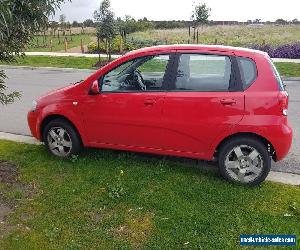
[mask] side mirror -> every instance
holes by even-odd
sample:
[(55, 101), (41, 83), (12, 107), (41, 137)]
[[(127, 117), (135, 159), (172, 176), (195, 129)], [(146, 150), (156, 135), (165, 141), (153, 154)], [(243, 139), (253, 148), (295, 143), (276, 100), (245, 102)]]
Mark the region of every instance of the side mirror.
[(89, 93), (91, 95), (96, 95), (100, 94), (100, 92), (98, 80), (96, 80), (92, 83)]

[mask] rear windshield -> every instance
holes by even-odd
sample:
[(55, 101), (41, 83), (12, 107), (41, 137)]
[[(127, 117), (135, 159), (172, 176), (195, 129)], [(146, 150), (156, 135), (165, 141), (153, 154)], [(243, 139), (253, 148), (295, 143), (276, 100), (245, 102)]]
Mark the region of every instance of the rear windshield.
[(285, 87), (282, 80), (280, 75), (275, 65), (271, 59), (269, 59), (270, 61), (271, 67), (275, 77), (278, 83), (279, 89), (280, 91), (284, 91), (285, 89)]

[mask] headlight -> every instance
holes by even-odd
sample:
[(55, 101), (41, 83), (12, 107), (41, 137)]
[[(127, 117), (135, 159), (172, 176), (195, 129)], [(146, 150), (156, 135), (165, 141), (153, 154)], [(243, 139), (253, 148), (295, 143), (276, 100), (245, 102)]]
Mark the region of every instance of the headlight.
[(35, 111), (37, 107), (37, 101), (33, 101), (31, 107), (30, 111)]

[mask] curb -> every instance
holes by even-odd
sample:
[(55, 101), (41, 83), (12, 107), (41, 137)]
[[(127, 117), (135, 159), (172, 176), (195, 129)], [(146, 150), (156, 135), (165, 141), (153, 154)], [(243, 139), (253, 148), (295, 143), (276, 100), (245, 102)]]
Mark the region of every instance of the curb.
[(30, 136), (20, 135), (3, 132), (0, 132), (0, 138), (1, 140), (5, 140), (17, 142), (36, 145), (40, 145), (43, 144), (34, 138)]
[(296, 174), (287, 173), (281, 172), (270, 171), (270, 172), (266, 180), (269, 181), (286, 184), (291, 185), (300, 186), (300, 175)]
[(285, 81), (300, 81), (300, 77), (284, 77), (283, 75), (282, 80)]
[[(291, 185), (300, 186), (300, 175), (288, 173), (271, 171), (270, 172), (266, 180), (269, 181), (274, 182)], [(0, 140), (5, 140), (23, 143), (37, 145), (41, 145), (42, 143), (30, 136), (18, 135), (9, 133), (1, 132), (0, 133)]]

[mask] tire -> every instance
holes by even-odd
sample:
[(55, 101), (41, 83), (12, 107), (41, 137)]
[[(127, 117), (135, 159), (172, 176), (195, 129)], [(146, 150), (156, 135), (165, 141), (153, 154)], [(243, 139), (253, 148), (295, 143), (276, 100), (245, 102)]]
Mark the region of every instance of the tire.
[(265, 180), (270, 171), (271, 165), (271, 157), (265, 145), (259, 140), (255, 138), (247, 137), (236, 137), (228, 141), (221, 147), (218, 159), (219, 171), (223, 178), (231, 182), (239, 183), (245, 185), (253, 186), (258, 185)]
[(70, 123), (63, 119), (56, 119), (49, 122), (45, 127), (43, 134), (43, 139), (46, 146), (49, 152), (54, 155), (61, 158), (66, 158), (72, 155), (76, 154), (81, 150), (82, 146), (81, 138), (75, 129)]

